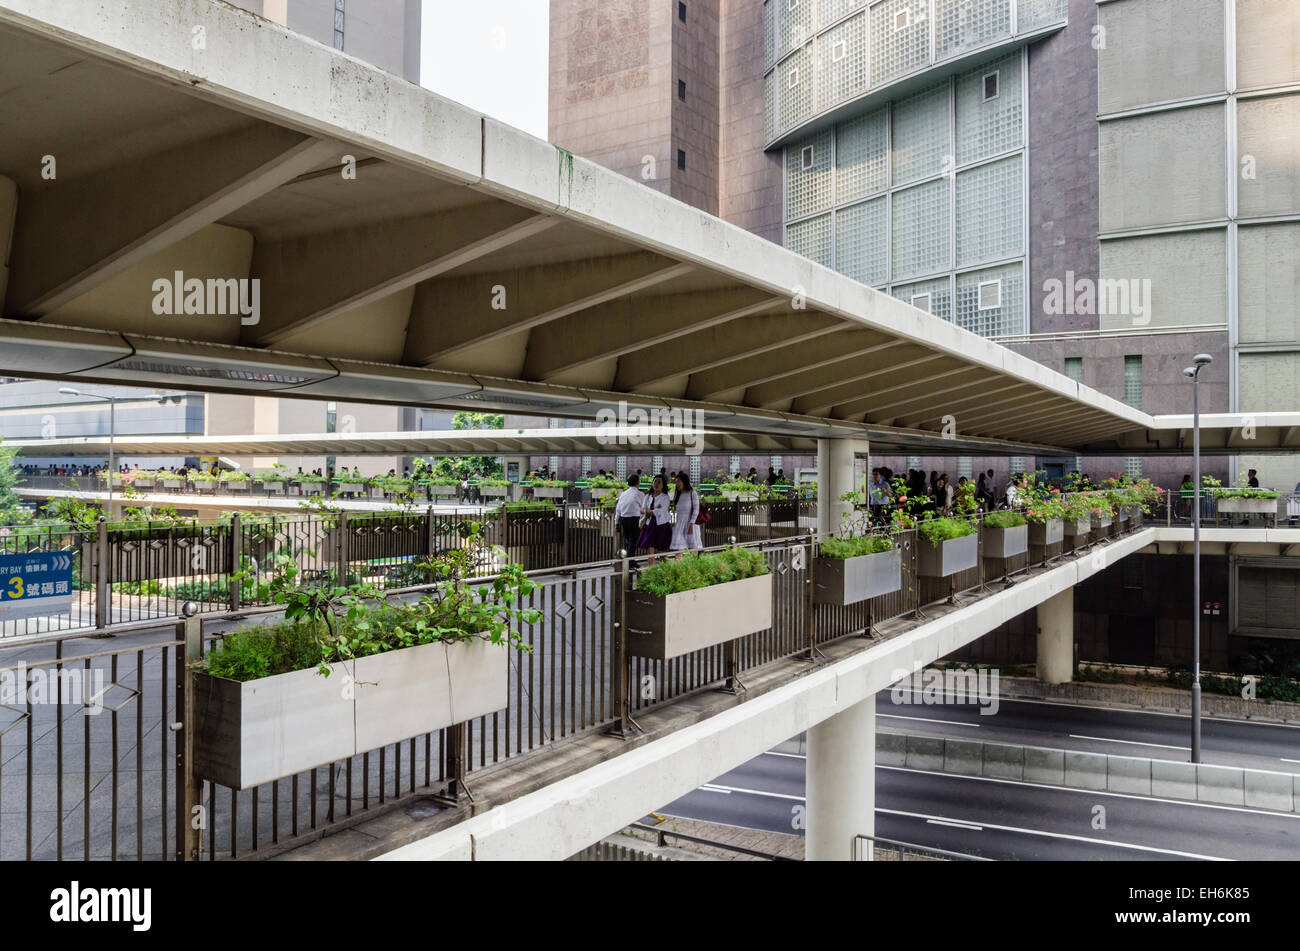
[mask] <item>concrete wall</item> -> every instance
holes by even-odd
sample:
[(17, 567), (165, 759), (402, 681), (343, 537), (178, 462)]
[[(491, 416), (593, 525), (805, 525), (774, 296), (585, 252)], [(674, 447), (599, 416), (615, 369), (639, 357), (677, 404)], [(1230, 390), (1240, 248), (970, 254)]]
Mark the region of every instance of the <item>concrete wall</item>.
[[(673, 71), (671, 86), (672, 105), (670, 126), (673, 160), (669, 167), (670, 195), (716, 216), (719, 209), (720, 105), (720, 27), (717, 3), (688, 2), (685, 23), (677, 16), (677, 2), (665, 4), (671, 8)], [(677, 149), (685, 153), (685, 171), (679, 169), (676, 163)], [(686, 82), (685, 100), (678, 97), (678, 81)]]
[(1043, 308), (1045, 282), (1054, 279), (1064, 282), (1068, 271), (1080, 278), (1095, 280), (1098, 276), (1098, 127), (1096, 121), (1097, 58), (1091, 46), (1098, 13), (1094, 0), (1071, 0), (1067, 28), (1029, 47), (1028, 124), (1030, 227), (1027, 238), (1031, 270), (1029, 284), (1029, 332), (1052, 333), (1073, 330), (1095, 330), (1098, 326), (1096, 315), (1050, 315)]
[(782, 242), (782, 161), (780, 151), (764, 152), (763, 4), (752, 0), (719, 0), (721, 12), (720, 68), (720, 119), (721, 123), (719, 216), (776, 243)]
[(878, 765), (1116, 793), (1249, 807), (1284, 812), (1300, 812), (1300, 774), (1154, 759), (885, 732), (877, 733), (877, 761)]
[(669, 20), (677, 15), (675, 3), (646, 3), (641, 0), (551, 0), (549, 140), (559, 146), (670, 195), (676, 157), (672, 142), (673, 103), (677, 101), (673, 62), (673, 31)]

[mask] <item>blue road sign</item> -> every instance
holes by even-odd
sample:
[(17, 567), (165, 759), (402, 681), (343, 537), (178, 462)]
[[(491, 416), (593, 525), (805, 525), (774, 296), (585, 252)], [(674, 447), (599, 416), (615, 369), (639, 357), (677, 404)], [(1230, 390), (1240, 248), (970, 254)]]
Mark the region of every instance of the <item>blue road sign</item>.
[(0, 622), (70, 612), (71, 608), (73, 555), (69, 553), (57, 552), (0, 554)]

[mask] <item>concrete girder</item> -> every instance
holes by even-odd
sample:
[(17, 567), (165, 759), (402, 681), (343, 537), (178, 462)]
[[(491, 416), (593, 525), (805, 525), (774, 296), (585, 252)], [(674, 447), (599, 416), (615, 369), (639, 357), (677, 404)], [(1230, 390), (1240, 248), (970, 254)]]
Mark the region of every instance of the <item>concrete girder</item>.
[[(636, 252), (598, 259), (523, 269), (510, 274), (486, 273), (427, 282), (418, 286), (407, 336), (405, 362), (435, 367), (461, 353), (663, 284), (687, 275), (693, 268), (654, 253)], [(504, 308), (494, 298), (497, 287), (504, 291)]]
[[(22, 193), (14, 237), (7, 312), (42, 316), (71, 301), (131, 267), (305, 173), (336, 160), (344, 149), (336, 143), (314, 139), (274, 125), (248, 123), (241, 131), (196, 140), (147, 158), (148, 176), (141, 175), (141, 164), (137, 159), (80, 178), (54, 179), (47, 187)], [(62, 167), (75, 174), (75, 166), (66, 160)]]
[(989, 413), (977, 413), (963, 421), (963, 429), (972, 432), (982, 432), (981, 427), (1006, 420), (1019, 419), (1023, 421), (1020, 431), (1024, 433), (1043, 431), (1043, 424), (1051, 422), (1053, 431), (1062, 421), (1069, 419), (1079, 412), (1079, 406), (1066, 404), (1063, 408), (1056, 409), (1062, 404), (1048, 401), (1045, 408), (1032, 406), (1026, 403), (1012, 408)]
[(244, 343), (264, 347), (358, 307), (462, 266), (554, 227), (561, 220), (500, 203), (482, 202), (444, 212), (259, 243), (254, 252), (253, 276), (262, 279), (262, 323), (244, 329)]
[(560, 319), (534, 329), (529, 339), (523, 378), (543, 381), (550, 380), (564, 372), (638, 351), (643, 347), (664, 344), (704, 328), (726, 325), (732, 321), (762, 313), (785, 303), (784, 298), (774, 298), (760, 291), (748, 288), (728, 291), (700, 291), (688, 293), (624, 298), (604, 304), (584, 313)]
[[(935, 405), (933, 400), (929, 401), (926, 407), (906, 413), (896, 413), (890, 418), (895, 419), (936, 418), (949, 415), (960, 419), (966, 408), (976, 403), (980, 408), (985, 408), (1017, 402), (1023, 399), (1023, 395), (1018, 392), (1014, 395), (991, 401), (989, 397), (999, 392), (1010, 390), (1019, 391), (1019, 387), (1013, 384), (1009, 384), (962, 398), (944, 399), (937, 409), (930, 409)], [(928, 414), (939, 413), (939, 417), (931, 415), (924, 417), (913, 415), (922, 411)], [(838, 415), (838, 407), (831, 411)]]
[[(1022, 384), (1007, 383), (976, 370), (966, 370), (942, 375), (942, 379), (950, 381), (965, 378), (968, 382), (935, 388), (930, 379), (902, 384), (873, 394), (869, 397), (836, 405), (831, 411), (840, 417), (864, 413), (883, 419), (906, 416), (933, 404), (938, 396), (946, 404), (966, 405), (971, 401), (1009, 389), (1020, 389)], [(879, 396), (890, 394), (896, 397), (887, 402), (879, 400)], [(970, 390), (978, 390), (974, 395), (967, 395)], [(991, 383), (1003, 383), (990, 389)]]
[(614, 385), (617, 390), (633, 390), (676, 378), (699, 373), (735, 361), (746, 360), (844, 329), (846, 322), (830, 316), (782, 314), (748, 316), (737, 326), (722, 325), (709, 327), (679, 338), (671, 344), (651, 346), (621, 357)]
[(685, 398), (705, 400), (731, 390), (755, 386), (803, 372), (829, 366), (849, 357), (859, 357), (905, 345), (904, 341), (869, 330), (852, 329), (826, 335), (792, 347), (786, 347), (754, 359), (739, 359), (691, 376)]
[[(746, 393), (748, 398), (762, 405), (774, 405), (786, 399), (792, 399), (791, 412), (821, 416), (828, 414), (832, 406), (848, 400), (868, 397), (871, 393), (861, 385), (879, 377), (900, 373), (940, 361), (945, 368), (958, 368), (962, 365), (956, 360), (915, 345), (900, 351), (894, 351), (865, 362), (858, 358), (847, 360), (814, 374), (802, 374), (785, 381), (777, 381)], [(907, 373), (906, 379), (914, 378), (914, 373)]]

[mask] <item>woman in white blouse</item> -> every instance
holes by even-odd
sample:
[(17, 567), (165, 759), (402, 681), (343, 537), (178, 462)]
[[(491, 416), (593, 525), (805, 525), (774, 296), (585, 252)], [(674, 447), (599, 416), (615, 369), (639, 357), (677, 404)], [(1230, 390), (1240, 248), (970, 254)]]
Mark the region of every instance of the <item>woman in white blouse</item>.
[(666, 481), (663, 476), (657, 475), (653, 479), (650, 494), (644, 498), (642, 510), (646, 522), (636, 547), (647, 549), (651, 557), (648, 563), (652, 565), (656, 562), (653, 557), (656, 553), (668, 550), (672, 534), (672, 527), (670, 523), (670, 504)]
[(676, 480), (676, 492), (674, 502), (676, 514), (670, 547), (672, 551), (694, 550), (703, 549), (700, 527), (695, 523), (700, 510), (699, 494), (692, 488), (689, 478), (685, 473), (678, 473)]

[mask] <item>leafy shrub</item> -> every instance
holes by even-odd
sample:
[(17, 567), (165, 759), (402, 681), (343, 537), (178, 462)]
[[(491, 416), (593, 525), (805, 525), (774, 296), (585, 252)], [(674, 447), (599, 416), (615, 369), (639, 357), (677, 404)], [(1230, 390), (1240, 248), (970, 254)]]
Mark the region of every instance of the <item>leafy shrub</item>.
[(931, 545), (938, 545), (945, 541), (967, 536), (975, 533), (977, 529), (975, 522), (962, 518), (944, 517), (936, 519), (932, 518), (921, 522), (918, 527), (920, 533)]
[(1012, 511), (1003, 510), (991, 512), (984, 517), (984, 526), (993, 529), (1005, 529), (1025, 525), (1027, 521), (1025, 515)]
[(717, 553), (693, 555), (662, 561), (642, 571), (637, 579), (637, 589), (653, 595), (661, 596), (763, 575), (769, 571), (766, 561), (760, 552), (750, 549), (734, 547)]
[(880, 534), (872, 534), (851, 538), (830, 537), (821, 542), (819, 549), (820, 556), (825, 558), (846, 559), (893, 550), (893, 536)]

